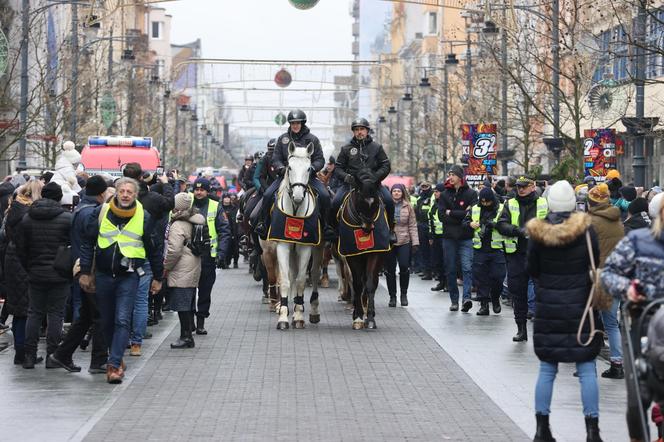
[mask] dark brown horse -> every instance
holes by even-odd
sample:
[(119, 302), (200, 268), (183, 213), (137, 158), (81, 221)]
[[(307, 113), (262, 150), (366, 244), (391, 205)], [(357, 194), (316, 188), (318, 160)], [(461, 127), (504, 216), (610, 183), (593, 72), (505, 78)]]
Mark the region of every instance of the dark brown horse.
[[(346, 260), (351, 271), (353, 292), (353, 321), (352, 328), (358, 330), (363, 328), (376, 329), (374, 296), (378, 286), (379, 274), (383, 263), (384, 251), (367, 252), (353, 256), (347, 256)], [(351, 225), (360, 226), (363, 232), (368, 235), (374, 231), (376, 221), (383, 206), (376, 188), (372, 183), (363, 182), (361, 186), (350, 194), (342, 208), (342, 218)]]

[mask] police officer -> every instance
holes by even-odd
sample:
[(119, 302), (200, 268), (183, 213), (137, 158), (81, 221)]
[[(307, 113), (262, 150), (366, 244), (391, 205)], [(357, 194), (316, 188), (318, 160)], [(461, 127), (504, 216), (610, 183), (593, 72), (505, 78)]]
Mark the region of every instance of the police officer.
[(276, 139), (273, 138), (268, 141), (266, 154), (257, 162), (253, 177), (253, 186), (262, 194), (267, 190), (273, 182), (277, 180), (278, 176), (275, 169), (272, 164), (272, 161), (276, 144)]
[(334, 217), (341, 206), (344, 197), (358, 182), (358, 174), (362, 169), (373, 174), (373, 180), (378, 188), (386, 210), (391, 233), (391, 242), (396, 240), (393, 232), (394, 222), (394, 202), (388, 189), (380, 184), (389, 174), (391, 170), (391, 165), (382, 145), (375, 142), (369, 134), (371, 124), (364, 118), (358, 118), (352, 122), (351, 127), (353, 137), (348, 145), (343, 146), (336, 160), (334, 172), (338, 179), (344, 183), (336, 193), (333, 203), (333, 215)]
[(430, 207), (428, 215), (429, 225), (429, 243), (431, 251), (432, 268), (438, 273), (438, 284), (431, 289), (431, 291), (443, 291), (446, 287), (446, 279), (444, 265), (443, 232), (443, 225), (438, 206), (441, 194), (444, 190), (444, 184), (440, 183), (435, 186), (434, 193), (434, 200)]
[(205, 320), (209, 315), (211, 300), (211, 292), (216, 279), (216, 273), (215, 268), (227, 268), (226, 259), (230, 251), (231, 231), (226, 213), (219, 202), (209, 198), (210, 182), (207, 178), (201, 177), (194, 182), (194, 200), (193, 205), (206, 217), (210, 238), (210, 251), (201, 255), (201, 273), (198, 286), (198, 297), (196, 313), (196, 335), (203, 335), (208, 334), (204, 327)]
[(535, 218), (544, 219), (549, 211), (546, 199), (538, 196), (534, 180), (521, 176), (516, 181), (516, 196), (506, 201), (497, 225), (498, 230), (505, 238), (505, 251), (507, 259), (507, 269), (508, 289), (513, 299), (514, 313), (517, 326), (517, 333), (513, 338), (514, 342), (527, 341), (528, 289), (529, 278), (526, 268), (527, 261), (526, 257), (528, 244), (525, 228), (526, 223), (531, 219)]
[(464, 221), (474, 232), (473, 240), (473, 279), (477, 289), (478, 298), (480, 302), (480, 308), (476, 315), (484, 316), (489, 315), (489, 302), (491, 302), (493, 311), (497, 314), (501, 312), (500, 296), (506, 272), (504, 250), (504, 241), (496, 226), (504, 206), (499, 202), (499, 198), (490, 187), (484, 187), (479, 194), (479, 205), (474, 205)]
[(246, 155), (244, 164), (238, 173), (238, 181), (245, 192), (250, 189), (253, 185), (253, 181), (254, 157), (251, 155)]
[[(149, 259), (153, 274), (151, 292), (156, 293), (160, 292), (163, 270), (162, 256), (151, 240), (154, 221), (138, 200), (139, 184), (134, 179), (125, 177), (116, 181), (116, 195), (111, 201), (97, 208), (89, 220), (91, 224), (89, 234), (82, 238), (80, 253), (80, 265), (81, 269), (79, 283), (83, 291), (95, 294), (106, 344), (110, 349), (107, 364), (107, 382), (112, 383), (121, 383), (124, 376), (123, 354), (129, 341), (130, 326), (135, 297), (144, 262)], [(93, 257), (95, 264), (95, 279), (90, 275), (93, 270)]]
[(417, 221), (418, 233), (420, 246), (419, 250), (420, 254), (421, 262), (423, 269), (422, 280), (433, 280), (432, 269), (432, 262), (429, 231), (429, 213), (434, 200), (431, 184), (425, 181), (420, 186), (420, 193), (415, 208), (415, 213)]
[(288, 147), (291, 141), (298, 147), (306, 147), (309, 143), (313, 144), (314, 150), (311, 156), (311, 175), (309, 183), (318, 195), (318, 200), (320, 211), (321, 223), (324, 227), (324, 235), (327, 240), (332, 240), (334, 233), (327, 224), (327, 220), (330, 207), (330, 200), (329, 195), (325, 187), (316, 177), (316, 173), (324, 167), (325, 161), (320, 141), (310, 130), (306, 125), (307, 119), (306, 114), (301, 110), (294, 110), (289, 113), (287, 118), (289, 125), (288, 131), (280, 136), (277, 140), (272, 159), (272, 164), (279, 177), (264, 191), (263, 202), (258, 223), (255, 228), (256, 234), (266, 239), (268, 227), (270, 223), (269, 211), (274, 201), (274, 195), (278, 189), (288, 164)]

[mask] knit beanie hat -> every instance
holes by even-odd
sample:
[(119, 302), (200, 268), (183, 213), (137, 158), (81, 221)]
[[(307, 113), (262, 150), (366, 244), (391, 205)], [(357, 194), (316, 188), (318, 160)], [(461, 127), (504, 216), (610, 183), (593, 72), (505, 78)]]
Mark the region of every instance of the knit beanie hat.
[(435, 185), (435, 190), (439, 192), (444, 192), (445, 190), (445, 185), (443, 183), (439, 183)]
[(648, 203), (646, 199), (641, 197), (637, 197), (631, 202), (628, 207), (628, 213), (634, 215), (643, 212), (648, 212)]
[(449, 171), (449, 173), (451, 173), (457, 176), (461, 179), (464, 180), (464, 172), (462, 167), (458, 165), (454, 165)]
[(624, 186), (619, 189), (619, 192), (626, 201), (630, 202), (634, 200), (637, 196), (637, 192), (635, 187), (633, 186)]
[(557, 182), (552, 186), (548, 188), (547, 202), (550, 212), (570, 212), (575, 210), (576, 206), (576, 196), (572, 187), (568, 181), (563, 180)]
[(42, 188), (41, 192), (42, 198), (53, 200), (59, 202), (62, 200), (63, 194), (61, 186), (56, 183), (51, 181)]
[(89, 196), (98, 196), (107, 191), (108, 185), (105, 179), (98, 175), (96, 175), (89, 178), (86, 184), (85, 189), (85, 194)]
[(480, 190), (479, 195), (479, 200), (492, 201), (495, 199), (494, 193), (492, 189), (487, 187), (485, 187)]
[(589, 190), (588, 195), (589, 200), (595, 203), (609, 203), (610, 194), (608, 186), (604, 183), (601, 183)]
[(649, 214), (650, 218), (655, 219), (658, 217), (664, 204), (664, 193), (659, 193), (652, 199), (649, 205)]
[(182, 192), (175, 195), (174, 208), (175, 211), (185, 211), (192, 207), (193, 199), (193, 194), (186, 192)]

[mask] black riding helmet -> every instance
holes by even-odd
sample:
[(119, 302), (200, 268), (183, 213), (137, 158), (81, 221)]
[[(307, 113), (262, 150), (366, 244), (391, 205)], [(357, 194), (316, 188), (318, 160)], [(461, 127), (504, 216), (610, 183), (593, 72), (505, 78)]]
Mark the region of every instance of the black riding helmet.
[(254, 156), (250, 154), (247, 154), (245, 157), (245, 161), (252, 161), (254, 160)]
[(372, 129), (371, 128), (370, 124), (367, 119), (363, 118), (357, 118), (352, 122), (351, 126), (351, 130), (353, 130), (358, 127), (363, 127), (367, 129), (368, 130)]
[(269, 140), (267, 144), (267, 150), (268, 152), (273, 151), (276, 145), (276, 140), (277, 139), (273, 138)]
[(257, 151), (254, 155), (254, 160), (259, 160), (263, 157), (264, 153), (265, 152), (259, 151)]
[(297, 109), (298, 110), (294, 110), (290, 111), (287, 117), (287, 120), (289, 124), (293, 122), (300, 122), (304, 125), (307, 121), (307, 117), (305, 113), (301, 110)]

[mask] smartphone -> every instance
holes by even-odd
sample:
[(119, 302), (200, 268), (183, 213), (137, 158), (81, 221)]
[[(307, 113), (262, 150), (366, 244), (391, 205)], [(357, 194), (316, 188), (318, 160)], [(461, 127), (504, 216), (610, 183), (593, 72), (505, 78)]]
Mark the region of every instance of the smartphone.
[(164, 173), (164, 167), (162, 166), (158, 166), (156, 169), (156, 175), (158, 176), (162, 176)]

